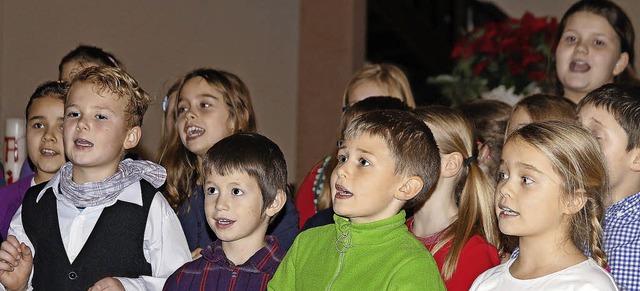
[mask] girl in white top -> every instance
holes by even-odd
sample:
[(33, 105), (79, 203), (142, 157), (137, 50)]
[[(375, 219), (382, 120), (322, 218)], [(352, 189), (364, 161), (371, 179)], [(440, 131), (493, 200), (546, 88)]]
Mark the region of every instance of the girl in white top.
[(606, 257), (602, 249), (602, 243), (600, 222), (603, 216), (604, 203), (608, 194), (606, 169), (603, 155), (597, 142), (588, 131), (570, 121), (547, 121), (524, 126), (509, 136), (504, 146), (499, 171), (495, 199), (500, 231), (507, 235), (518, 237), (520, 251), (518, 256), (481, 274), (474, 282), (470, 290), (618, 290), (615, 282), (606, 270)]

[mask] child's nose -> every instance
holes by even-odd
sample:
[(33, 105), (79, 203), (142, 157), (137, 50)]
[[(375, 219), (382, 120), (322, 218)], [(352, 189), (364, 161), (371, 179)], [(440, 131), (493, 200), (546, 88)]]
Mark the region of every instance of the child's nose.
[(89, 128), (88, 123), (89, 122), (85, 119), (87, 118), (83, 116), (79, 118), (77, 124), (76, 123), (76, 128), (78, 131), (82, 130), (86, 130)]
[(345, 178), (348, 174), (348, 172), (347, 168), (345, 164), (339, 164), (335, 166), (334, 172), (335, 172), (337, 177)]
[(584, 54), (587, 54), (588, 52), (588, 45), (584, 42), (586, 41), (582, 40), (581, 41), (580, 40), (576, 46), (576, 52)]
[(58, 137), (57, 134), (60, 132), (58, 128), (53, 127), (49, 126), (42, 137), (42, 141), (50, 141), (54, 142), (56, 141)]
[(228, 210), (229, 208), (229, 198), (225, 195), (219, 194), (216, 200), (215, 205), (215, 209), (218, 211)]

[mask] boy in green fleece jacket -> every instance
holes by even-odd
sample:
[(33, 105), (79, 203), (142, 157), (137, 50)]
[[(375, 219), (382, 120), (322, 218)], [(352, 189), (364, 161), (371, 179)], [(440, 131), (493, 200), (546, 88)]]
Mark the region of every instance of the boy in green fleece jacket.
[(299, 234), (267, 287), (271, 290), (446, 290), (439, 274), (438, 267), (430, 254), (420, 242), (406, 229), (404, 207), (425, 201), (439, 177), (440, 164), (439, 152), (432, 133), (424, 123), (407, 112), (387, 110), (367, 113), (354, 120), (344, 131), (337, 157), (338, 163), (331, 176), (331, 188), (335, 224), (313, 228)]

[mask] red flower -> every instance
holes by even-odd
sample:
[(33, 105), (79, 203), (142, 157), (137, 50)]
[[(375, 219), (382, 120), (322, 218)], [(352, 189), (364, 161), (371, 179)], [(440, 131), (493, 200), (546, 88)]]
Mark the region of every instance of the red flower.
[(485, 69), (488, 65), (489, 64), (489, 60), (482, 60), (475, 65), (473, 69), (473, 74), (479, 76)]
[[(558, 24), (556, 18), (544, 17), (536, 17), (527, 11), (520, 19), (510, 18), (500, 23), (494, 22), (487, 23), (474, 29), (456, 42), (450, 56), (459, 62), (454, 72), (461, 82), (468, 82), (457, 86), (465, 86), (469, 83), (494, 85), (499, 84), (515, 86), (514, 94), (519, 94), (533, 82), (540, 82), (545, 78), (546, 62), (551, 51), (551, 47)], [(479, 80), (483, 82), (474, 82)]]
[(540, 81), (544, 80), (546, 73), (545, 75), (545, 71), (541, 70), (534, 70), (536, 71), (532, 71), (528, 72), (528, 78), (533, 81)]

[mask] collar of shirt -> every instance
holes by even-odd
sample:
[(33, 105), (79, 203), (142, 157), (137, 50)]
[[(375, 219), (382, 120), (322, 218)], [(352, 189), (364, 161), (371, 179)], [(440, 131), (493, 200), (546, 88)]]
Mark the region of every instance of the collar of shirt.
[[(276, 252), (279, 250), (279, 245), (276, 237), (267, 235), (265, 236), (266, 246), (260, 249), (243, 264), (237, 266), (227, 258), (222, 248), (221, 241), (218, 239), (202, 251), (202, 255), (204, 259), (213, 263), (219, 266), (230, 270), (239, 269), (243, 272), (254, 273), (274, 273), (283, 258), (278, 256)], [(277, 262), (278, 264), (274, 264), (271, 262)]]
[(614, 218), (624, 216), (631, 214), (637, 214), (637, 210), (640, 206), (640, 192), (629, 196), (613, 204), (608, 208), (605, 213), (605, 221)]
[[(135, 183), (126, 188), (127, 189), (131, 188), (135, 191), (122, 191), (118, 197), (112, 202), (107, 205), (101, 205), (96, 207), (107, 207), (114, 204), (116, 201), (120, 200), (126, 202), (132, 203), (137, 205), (142, 206), (142, 196), (139, 194), (141, 190), (139, 183)], [(59, 188), (60, 178), (56, 176), (48, 182), (42, 190), (41, 190), (36, 198), (36, 203), (40, 200), (46, 191), (51, 187), (57, 200), (63, 203), (67, 200), (60, 199), (60, 186)], [(66, 206), (76, 207), (72, 205), (68, 205)]]

